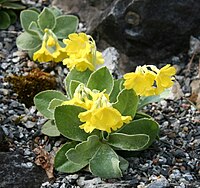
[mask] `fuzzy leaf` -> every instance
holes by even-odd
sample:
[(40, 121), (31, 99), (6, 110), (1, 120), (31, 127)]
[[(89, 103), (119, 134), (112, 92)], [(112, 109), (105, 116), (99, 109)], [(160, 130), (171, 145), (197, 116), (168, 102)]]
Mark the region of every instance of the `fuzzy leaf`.
[(75, 70), (77, 69), (73, 69), (68, 73), (67, 77), (66, 77), (64, 82), (66, 91), (69, 96), (70, 96), (70, 84), (71, 80), (79, 81), (80, 82), (86, 84), (90, 76), (91, 72), (92, 73), (88, 68), (86, 71), (82, 72)]
[(56, 154), (54, 161), (54, 163), (56, 170), (60, 171), (58, 172), (72, 173), (76, 172), (82, 169), (84, 166), (77, 164), (76, 164), (72, 162), (67, 159), (66, 155), (65, 155), (68, 150), (75, 147), (77, 143), (78, 142), (72, 142), (64, 144)]
[(95, 89), (100, 91), (104, 91), (102, 90), (106, 89), (106, 92), (104, 93), (110, 94), (111, 90), (112, 91), (114, 84), (113, 78), (111, 74), (107, 68), (108, 67), (102, 67), (91, 74), (87, 84), (87, 87), (91, 89)]
[(6, 11), (9, 15), (10, 16), (10, 20), (11, 24), (15, 23), (17, 19), (17, 17), (16, 13), (12, 10), (6, 10)]
[(61, 105), (62, 104), (64, 100), (53, 98), (55, 99), (51, 100), (50, 104), (49, 102), (48, 110), (54, 112), (54, 111), (56, 107)]
[(121, 90), (121, 85), (123, 81), (122, 79), (117, 79), (119, 80), (114, 80), (114, 85), (111, 93), (109, 99), (110, 97), (110, 102), (111, 102), (113, 103), (117, 101), (117, 97), (119, 93)]
[(76, 89), (81, 82), (75, 80), (71, 80), (70, 85), (70, 96), (72, 97)]
[(38, 18), (38, 24), (41, 30), (44, 31), (44, 29), (47, 29), (45, 28), (53, 30), (56, 24), (56, 22), (54, 14), (49, 9), (45, 7), (41, 13), (40, 14)]
[(5, 11), (2, 11), (1, 9), (0, 14), (0, 19), (1, 17), (0, 25), (0, 29), (7, 29), (10, 25), (11, 22), (9, 14)]
[(135, 120), (130, 123), (123, 126), (124, 127), (117, 132), (131, 135), (138, 134), (144, 134), (148, 135), (150, 139), (148, 143), (143, 149), (145, 149), (149, 147), (151, 145), (158, 135), (159, 131), (159, 128), (158, 123), (151, 119), (144, 118), (142, 119)]
[(60, 136), (60, 133), (55, 125), (55, 124), (54, 120), (48, 120), (42, 127), (41, 132), (46, 135), (53, 137)]
[(121, 171), (122, 169), (122, 172), (124, 172), (128, 169), (129, 163), (127, 160), (120, 156), (118, 156), (120, 161), (120, 165), (119, 163), (120, 167)]
[(88, 137), (87, 141), (81, 142), (81, 143), (76, 145), (76, 147), (69, 150), (68, 151), (66, 154), (67, 158), (74, 163), (83, 165), (84, 166), (88, 164), (90, 159), (92, 158), (97, 151), (101, 145), (100, 140), (99, 142), (99, 137), (95, 135), (93, 135)]
[(112, 148), (108, 145), (103, 143), (92, 159), (90, 160), (89, 165), (90, 170), (94, 176), (95, 175), (98, 176), (102, 178), (118, 178), (122, 176), (122, 173), (120, 169), (119, 164), (120, 163), (119, 158)]
[(30, 35), (29, 33), (25, 32), (23, 33), (22, 33), (17, 37), (16, 42), (18, 48), (24, 50), (33, 50), (38, 47), (41, 46), (42, 41), (36, 36)]
[(121, 133), (112, 133), (114, 134), (110, 134), (109, 137), (108, 143), (112, 146), (116, 147), (123, 150), (134, 151), (138, 151), (142, 149), (148, 144), (149, 140), (149, 136), (145, 134), (139, 134), (133, 135)]
[(55, 17), (57, 17), (61, 15), (62, 15), (62, 11), (55, 6), (51, 6), (53, 7), (49, 7), (50, 11), (52, 11), (52, 13), (53, 13)]
[(136, 112), (135, 117), (134, 115), (134, 120), (136, 120), (144, 118), (150, 118), (148, 119), (152, 118), (152, 117), (145, 113), (141, 112)]
[(55, 118), (53, 117), (53, 113), (50, 111), (48, 109), (50, 102), (54, 99), (67, 100), (66, 96), (62, 93), (58, 91), (50, 90), (45, 90), (47, 91), (43, 91), (37, 94), (34, 98), (34, 103), (38, 111), (46, 117), (50, 119), (51, 119)]
[(10, 9), (19, 10), (27, 8), (26, 7), (18, 3), (10, 2), (4, 2), (2, 6), (3, 8)]
[(42, 41), (43, 37), (44, 34), (38, 26), (36, 22), (32, 21), (28, 28), (29, 32), (31, 32), (35, 34), (35, 35), (39, 35), (38, 36)]
[(140, 102), (139, 100), (138, 110), (140, 110), (145, 106), (148, 104), (158, 102), (162, 100), (163, 99), (167, 98), (169, 96), (170, 90), (171, 89), (166, 89), (164, 92), (159, 95), (145, 97), (141, 97)]
[[(78, 25), (78, 18), (76, 16), (70, 15), (63, 15), (56, 18), (56, 25), (53, 31), (58, 38), (60, 39), (67, 38), (69, 34), (76, 32)], [(63, 24), (64, 23), (66, 24)]]
[(31, 34), (33, 33), (29, 30), (29, 27), (32, 21), (33, 22), (37, 22), (37, 20), (39, 15), (40, 14), (35, 11), (31, 10), (23, 10), (20, 14), (20, 21), (23, 29), (27, 32)]
[(83, 112), (85, 110), (77, 106), (65, 105), (60, 106), (56, 107), (54, 114), (55, 120), (56, 125), (61, 134), (66, 137), (72, 140), (78, 141), (82, 141), (86, 140), (89, 135), (84, 130), (79, 128), (79, 127), (82, 123), (80, 121), (78, 117), (79, 113)]
[(117, 101), (117, 102), (113, 104), (113, 107), (117, 109), (122, 115), (129, 115), (133, 117), (134, 117), (135, 114), (137, 109), (138, 103), (138, 97), (134, 91), (132, 90), (128, 90), (124, 89), (118, 94)]

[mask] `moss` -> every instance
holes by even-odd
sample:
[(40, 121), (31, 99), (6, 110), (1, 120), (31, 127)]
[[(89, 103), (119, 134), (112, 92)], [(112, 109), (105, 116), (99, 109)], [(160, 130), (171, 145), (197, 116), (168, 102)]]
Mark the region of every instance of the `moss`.
[(18, 95), (18, 99), (28, 107), (34, 105), (33, 100), (34, 96), (38, 93), (45, 90), (55, 89), (56, 87), (56, 81), (55, 77), (54, 77), (48, 73), (44, 72), (39, 69), (33, 69), (28, 75), (24, 76), (18, 76), (16, 75), (7, 77), (6, 80), (12, 84), (13, 84), (13, 89)]

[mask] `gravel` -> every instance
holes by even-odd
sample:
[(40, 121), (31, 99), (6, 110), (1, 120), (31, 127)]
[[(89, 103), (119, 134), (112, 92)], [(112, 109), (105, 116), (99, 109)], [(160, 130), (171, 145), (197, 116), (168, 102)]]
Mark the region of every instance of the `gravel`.
[[(64, 174), (55, 172), (56, 178), (54, 182), (41, 182), (41, 188), (47, 188), (82, 187), (86, 188), (99, 187), (126, 187), (149, 188), (162, 188), (166, 187), (185, 188), (195, 188), (200, 187), (200, 113), (188, 100), (191, 94), (191, 89), (190, 84), (193, 79), (197, 77), (198, 71), (198, 59), (195, 59), (190, 71), (186, 71), (185, 63), (189, 62), (189, 57), (184, 54), (171, 58), (168, 63), (174, 63), (179, 71), (176, 77), (184, 96), (175, 100), (163, 100), (159, 103), (154, 103), (144, 108), (144, 112), (150, 114), (160, 125), (160, 140), (156, 141), (150, 148), (144, 151), (131, 153), (121, 153), (130, 163), (129, 169), (122, 179), (118, 179), (104, 180), (82, 171), (76, 174)], [(34, 106), (28, 108), (23, 104), (19, 102), (17, 94), (13, 90), (11, 84), (5, 81), (5, 78), (11, 75), (25, 75), (34, 68), (38, 67), (42, 70), (54, 75), (58, 84), (58, 89), (63, 91), (63, 80), (69, 71), (60, 64), (56, 65), (53, 69), (49, 64), (38, 64), (30, 61), (26, 54), (17, 50), (14, 41), (19, 33), (20, 27), (18, 23), (14, 26), (12, 26), (6, 31), (0, 31), (0, 57), (1, 61), (0, 68), (0, 125), (8, 139), (10, 144), (9, 148), (10, 152), (18, 151), (22, 153), (24, 158), (28, 159), (28, 162), (21, 163), (22, 167), (27, 168), (31, 168), (34, 164), (35, 156), (33, 152), (34, 148), (40, 145), (45, 146), (45, 150), (53, 154), (64, 143), (64, 138), (50, 138), (41, 134), (41, 127), (46, 120), (40, 113), (38, 113)], [(115, 49), (110, 48), (103, 52), (109, 56), (107, 56), (111, 70), (113, 67), (110, 62), (118, 60), (113, 57), (109, 58), (113, 53), (118, 59), (118, 55)], [(37, 1), (37, 7), (41, 7), (41, 2)], [(119, 71), (116, 69), (115, 76), (119, 76)], [(84, 30), (83, 25), (81, 25), (79, 30)], [(25, 1), (30, 3), (31, 1)]]

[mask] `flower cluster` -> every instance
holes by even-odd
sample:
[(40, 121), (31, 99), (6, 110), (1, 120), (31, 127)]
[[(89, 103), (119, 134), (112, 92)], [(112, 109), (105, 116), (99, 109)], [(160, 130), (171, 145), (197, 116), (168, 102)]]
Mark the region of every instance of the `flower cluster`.
[(79, 106), (87, 110), (87, 111), (80, 113), (78, 117), (79, 117), (81, 122), (86, 122), (79, 127), (85, 131), (85, 132), (90, 133), (95, 129), (101, 130), (106, 132), (111, 133), (111, 129), (115, 131), (116, 130), (122, 127), (123, 123), (128, 123), (132, 120), (131, 116), (122, 116), (120, 112), (116, 109), (112, 107), (112, 105), (109, 101), (109, 97), (105, 92), (105, 91), (101, 92), (97, 91), (92, 91), (88, 88), (86, 87), (82, 84), (80, 84), (76, 89), (74, 96), (71, 100), (63, 102), (62, 105), (74, 105)]
[(170, 88), (173, 84), (174, 76), (176, 72), (175, 68), (170, 66), (168, 63), (167, 65), (160, 69), (159, 69), (155, 66), (151, 65), (137, 66), (136, 71), (132, 73), (128, 73), (124, 75), (124, 79), (125, 79), (124, 85), (126, 89), (133, 89), (137, 94), (138, 95), (143, 96), (147, 96), (158, 95), (164, 91), (165, 89)]
[(69, 57), (63, 60), (63, 64), (67, 66), (70, 70), (74, 68), (75, 66), (78, 71), (85, 71), (87, 68), (94, 72), (96, 65), (101, 64), (105, 63), (104, 62), (102, 55), (100, 52), (96, 51), (96, 47), (95, 42), (92, 38), (91, 36), (87, 35), (84, 33), (78, 33), (80, 34), (73, 33), (68, 36), (69, 39), (64, 39), (63, 41), (66, 45), (66, 51)]
[(34, 53), (33, 58), (34, 61), (38, 60), (40, 62), (46, 62), (50, 61), (59, 62), (63, 60), (67, 55), (67, 54), (64, 48), (63, 48), (59, 45), (58, 40), (55, 34), (49, 29), (45, 29), (44, 31), (45, 33), (43, 37), (43, 40), (42, 45), (40, 49)]
[(96, 47), (95, 42), (92, 38), (91, 36), (87, 35), (84, 33), (73, 33), (68, 36), (69, 39), (64, 39), (63, 41), (66, 46), (65, 47), (61, 47), (58, 42), (58, 40), (55, 34), (49, 29), (45, 29), (45, 34), (43, 38), (42, 46), (39, 50), (34, 53), (33, 58), (34, 61), (37, 60), (40, 62), (46, 62), (51, 61), (58, 62), (63, 61), (63, 64), (66, 65), (71, 71), (74, 67), (75, 68), (79, 71), (84, 71), (87, 69), (91, 69), (89, 70), (94, 71), (96, 67), (96, 65), (103, 64), (104, 62), (102, 55), (103, 54), (97, 51), (96, 52)]

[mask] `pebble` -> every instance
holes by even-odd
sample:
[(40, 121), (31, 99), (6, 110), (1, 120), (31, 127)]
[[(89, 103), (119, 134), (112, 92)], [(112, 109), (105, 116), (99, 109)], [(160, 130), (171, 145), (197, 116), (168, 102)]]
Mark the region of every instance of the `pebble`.
[(167, 188), (169, 186), (169, 182), (168, 181), (164, 176), (160, 175), (160, 176), (155, 178), (154, 176), (153, 180), (154, 181), (145, 187), (147, 188)]

